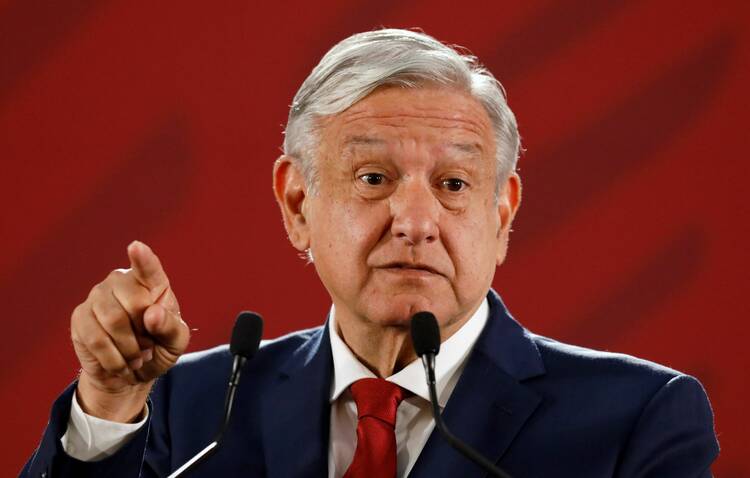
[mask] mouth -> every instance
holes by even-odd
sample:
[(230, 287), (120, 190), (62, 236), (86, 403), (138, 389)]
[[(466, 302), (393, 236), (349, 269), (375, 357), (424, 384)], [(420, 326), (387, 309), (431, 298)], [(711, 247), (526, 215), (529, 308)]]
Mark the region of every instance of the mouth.
[(442, 275), (440, 272), (428, 265), (416, 263), (395, 262), (389, 263), (379, 267), (378, 268), (389, 272), (412, 275)]

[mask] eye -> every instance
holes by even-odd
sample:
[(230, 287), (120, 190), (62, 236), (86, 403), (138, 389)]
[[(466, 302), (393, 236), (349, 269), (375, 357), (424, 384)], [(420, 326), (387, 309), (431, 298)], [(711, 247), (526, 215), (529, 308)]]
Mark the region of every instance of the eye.
[(381, 185), (386, 181), (386, 177), (382, 174), (378, 173), (368, 173), (360, 176), (359, 175), (359, 179), (368, 185), (374, 186)]
[(456, 178), (449, 178), (441, 181), (441, 186), (449, 191), (454, 192), (458, 192), (462, 190), (467, 186), (466, 182), (460, 179)]

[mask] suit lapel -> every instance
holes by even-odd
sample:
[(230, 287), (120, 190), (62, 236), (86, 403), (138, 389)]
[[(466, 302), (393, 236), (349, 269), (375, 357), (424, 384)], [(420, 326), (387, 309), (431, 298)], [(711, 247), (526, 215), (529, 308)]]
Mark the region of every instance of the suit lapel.
[(329, 399), (332, 370), (332, 362), (328, 327), (324, 326), (312, 333), (310, 338), (295, 351), (282, 369), (277, 382), (265, 396), (263, 408), (263, 438), (268, 477), (288, 478), (318, 476), (327, 477), (327, 466), (330, 406)]
[[(538, 350), (523, 328), (513, 320), (495, 292), (491, 290), (488, 297), (490, 305), (490, 317), (443, 412), (443, 418), (449, 430), (458, 437), (469, 444), (493, 462), (498, 462), (508, 449), (519, 431), (541, 402), (541, 397), (521, 382), (526, 379), (543, 374), (544, 368)], [(409, 477), (458, 476), (466, 478), (486, 475), (481, 469), (451, 447), (438, 432), (434, 430), (410, 473)]]

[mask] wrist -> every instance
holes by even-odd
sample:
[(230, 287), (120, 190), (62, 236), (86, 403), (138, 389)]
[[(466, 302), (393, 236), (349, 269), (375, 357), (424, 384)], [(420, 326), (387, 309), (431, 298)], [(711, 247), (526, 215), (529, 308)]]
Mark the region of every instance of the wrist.
[(110, 390), (100, 386), (83, 371), (80, 375), (76, 391), (76, 397), (82, 411), (89, 415), (105, 420), (122, 423), (135, 423), (142, 419), (145, 410), (146, 402), (153, 381), (146, 383), (141, 383), (116, 390)]

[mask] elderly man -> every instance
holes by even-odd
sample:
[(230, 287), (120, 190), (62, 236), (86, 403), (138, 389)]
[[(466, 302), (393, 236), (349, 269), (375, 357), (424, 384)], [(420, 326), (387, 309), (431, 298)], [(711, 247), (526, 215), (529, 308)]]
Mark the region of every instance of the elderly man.
[[(707, 477), (718, 450), (710, 407), (700, 383), (687, 375), (639, 359), (570, 346), (530, 333), (513, 320), (491, 285), (496, 267), (504, 262), (511, 224), (520, 202), (520, 180), (515, 170), (520, 145), (516, 122), (497, 80), (471, 57), (462, 55), (425, 34), (401, 30), (380, 30), (351, 36), (331, 49), (299, 89), (290, 112), (282, 156), (275, 162), (273, 184), (291, 244), (311, 260), (333, 303), (326, 325), (267, 342), (245, 369), (235, 413), (220, 450), (194, 470), (193, 476), (358, 477), (486, 476), (482, 470), (449, 447), (434, 429), (425, 379), (409, 338), (409, 320), (416, 311), (429, 310), (438, 318), (442, 345), (437, 361), (438, 403), (451, 430), (514, 477)], [(83, 371), (57, 401), (41, 444), (22, 472), (22, 476), (166, 476), (210, 441), (219, 422), (231, 357), (225, 346), (179, 358), (188, 345), (189, 331), (159, 259), (145, 244), (135, 242), (128, 247), (131, 269), (113, 271), (73, 313), (71, 322), (72, 340)], [(382, 411), (377, 427), (368, 421), (374, 408)]]

